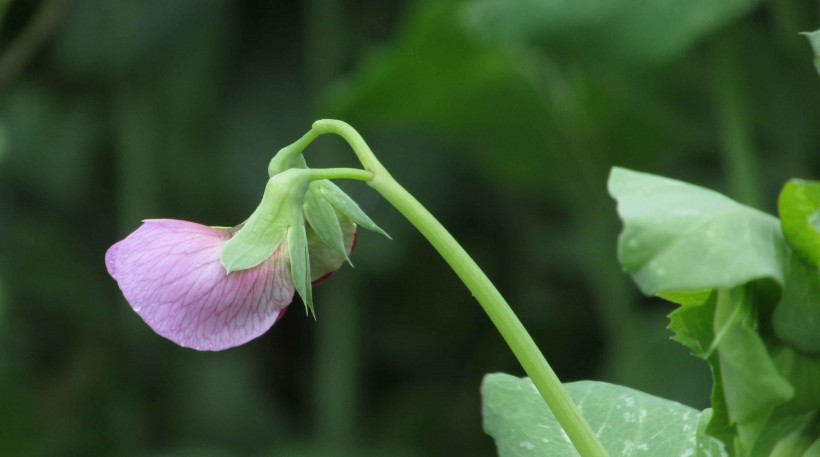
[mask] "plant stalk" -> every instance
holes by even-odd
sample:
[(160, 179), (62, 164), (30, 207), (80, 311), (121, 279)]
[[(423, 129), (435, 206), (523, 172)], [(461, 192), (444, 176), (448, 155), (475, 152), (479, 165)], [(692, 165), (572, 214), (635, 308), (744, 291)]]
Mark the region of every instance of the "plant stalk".
[(320, 133), (334, 133), (345, 139), (352, 148), (365, 169), (374, 174), (368, 185), (379, 193), (410, 221), (433, 246), (451, 267), (474, 296), (498, 330), (528, 375), (582, 457), (603, 457), (607, 454), (534, 341), (503, 297), (471, 257), (442, 225), (407, 191), (395, 180), (377, 159), (359, 134), (350, 126), (344, 122), (332, 120), (321, 120), (313, 123), (313, 129)]

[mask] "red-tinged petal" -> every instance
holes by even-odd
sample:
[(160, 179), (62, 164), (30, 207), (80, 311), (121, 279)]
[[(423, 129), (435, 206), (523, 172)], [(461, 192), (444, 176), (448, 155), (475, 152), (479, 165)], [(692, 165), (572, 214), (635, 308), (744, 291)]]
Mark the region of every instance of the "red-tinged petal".
[[(324, 244), (312, 230), (308, 230), (308, 239), (309, 255), (313, 288), (326, 280), (331, 276), (344, 264), (346, 259), (337, 252)], [(355, 223), (344, 221), (339, 223), (343, 235), (344, 245), (348, 252), (348, 257), (352, 255), (358, 237)]]
[[(335, 273), (341, 266), (344, 262), (344, 260), (340, 259), (337, 267), (333, 270), (325, 273), (312, 281), (311, 286), (315, 287), (321, 284), (335, 274)], [(352, 240), (350, 243), (348, 251), (348, 256), (352, 256), (353, 253), (357, 244), (358, 237), (358, 233), (354, 231), (353, 233)]]
[(256, 267), (227, 274), (219, 259), (223, 244), (230, 238), (231, 233), (194, 223), (175, 220), (146, 220), (143, 225), (125, 239), (112, 246), (106, 254), (106, 263), (109, 273), (118, 283), (126, 299), (134, 310), (155, 332), (182, 346), (200, 350), (220, 350), (243, 344), (268, 330), (291, 301), (294, 293), (287, 262), (280, 247), (269, 259)]

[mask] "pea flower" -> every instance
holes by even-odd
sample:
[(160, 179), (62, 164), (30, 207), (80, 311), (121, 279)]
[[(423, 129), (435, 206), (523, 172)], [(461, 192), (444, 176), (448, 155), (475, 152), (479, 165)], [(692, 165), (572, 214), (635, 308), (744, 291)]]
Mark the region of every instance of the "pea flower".
[[(125, 298), (137, 314), (158, 334), (182, 346), (198, 350), (221, 350), (240, 345), (263, 334), (280, 318), (298, 290), (308, 310), (313, 311), (311, 287), (327, 278), (342, 265), (356, 243), (356, 222), (363, 222), (363, 226), (381, 231), (347, 195), (330, 182), (312, 181), (309, 169), (289, 169), (270, 177), (261, 204), (245, 222), (232, 229), (216, 228), (186, 221), (163, 219), (147, 220), (135, 231), (106, 251), (106, 265), (109, 273), (117, 282)], [(332, 247), (325, 242), (330, 238), (341, 243)], [(311, 199), (306, 198), (309, 188), (314, 188)]]

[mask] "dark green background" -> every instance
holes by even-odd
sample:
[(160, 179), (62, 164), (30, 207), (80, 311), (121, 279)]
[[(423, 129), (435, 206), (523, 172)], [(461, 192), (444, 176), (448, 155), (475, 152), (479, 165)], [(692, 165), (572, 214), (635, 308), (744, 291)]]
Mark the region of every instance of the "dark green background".
[[(479, 385), (485, 372), (523, 373), (476, 303), (427, 243), (366, 185), (344, 185), (394, 241), (362, 232), (353, 263), (315, 291), (318, 321), (305, 317), (300, 302), (269, 333), (244, 346), (216, 354), (180, 349), (150, 331), (129, 308), (103, 266), (104, 251), (147, 218), (179, 218), (216, 226), (240, 223), (259, 202), (271, 154), (302, 135), (316, 117), (340, 117), (358, 128), (393, 175), (435, 213), (494, 279), (563, 380), (594, 379), (620, 383), (702, 408), (708, 406), (708, 369), (667, 338), (665, 314), (673, 309), (659, 300), (643, 298), (616, 264), (615, 243), (619, 224), (604, 185), (609, 167), (616, 164), (706, 185), (771, 212), (781, 185), (788, 177), (817, 178), (820, 166), (820, 83), (807, 41), (796, 33), (820, 26), (820, 3), (807, 0), (612, 1), (490, 0), (462, 3), (359, 0), (265, 1), (191, 0), (18, 0), (6, 3), (0, 31), (0, 456), (492, 456), (495, 445), (481, 431)], [(322, 138), (307, 153), (311, 166), (353, 165), (353, 155), (338, 139)], [(54, 25), (29, 35), (29, 26), (45, 3), (56, 7)], [(31, 59), (7, 75), (9, 54), (22, 40)]]

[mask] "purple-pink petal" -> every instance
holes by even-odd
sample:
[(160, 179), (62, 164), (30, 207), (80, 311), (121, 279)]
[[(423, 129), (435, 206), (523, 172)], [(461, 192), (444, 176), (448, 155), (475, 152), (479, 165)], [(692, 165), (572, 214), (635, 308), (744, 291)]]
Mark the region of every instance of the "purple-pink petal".
[(220, 350), (239, 345), (259, 336), (270, 328), (293, 298), (294, 289), (282, 246), (266, 261), (254, 268), (227, 274), (220, 261), (220, 254), (224, 244), (230, 237), (230, 233), (195, 223), (177, 220), (145, 220), (143, 225), (123, 240), (112, 246), (106, 254), (106, 263), (109, 273), (117, 282), (126, 299), (137, 314), (157, 333), (182, 346), (200, 350)]

